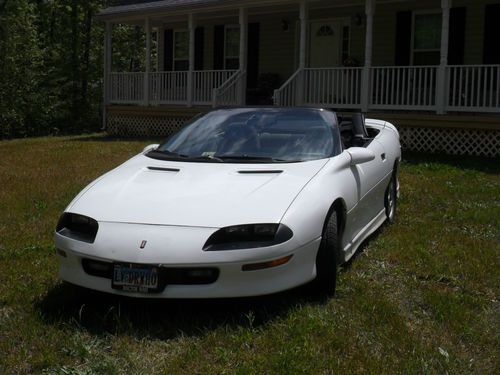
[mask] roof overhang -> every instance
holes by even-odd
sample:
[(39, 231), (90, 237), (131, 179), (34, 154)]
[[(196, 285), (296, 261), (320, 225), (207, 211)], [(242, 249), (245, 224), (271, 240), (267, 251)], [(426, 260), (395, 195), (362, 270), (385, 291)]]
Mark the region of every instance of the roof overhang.
[[(101, 11), (95, 18), (103, 21), (118, 22), (139, 20), (143, 20), (148, 17), (155, 18), (181, 16), (185, 16), (189, 13), (196, 13), (194, 14), (234, 11), (242, 7), (249, 8), (269, 8), (279, 6), (289, 7), (298, 11), (300, 0), (163, 0), (127, 5), (109, 7)], [(306, 0), (313, 9), (316, 6), (355, 6), (364, 5), (365, 0)]]

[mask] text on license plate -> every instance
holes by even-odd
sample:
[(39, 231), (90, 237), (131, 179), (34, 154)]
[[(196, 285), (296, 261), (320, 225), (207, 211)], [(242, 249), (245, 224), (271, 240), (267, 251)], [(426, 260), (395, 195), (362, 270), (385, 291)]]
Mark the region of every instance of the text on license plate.
[(126, 264), (115, 264), (113, 272), (113, 286), (118, 287), (124, 290), (146, 292), (149, 290), (158, 288), (158, 268), (153, 266)]

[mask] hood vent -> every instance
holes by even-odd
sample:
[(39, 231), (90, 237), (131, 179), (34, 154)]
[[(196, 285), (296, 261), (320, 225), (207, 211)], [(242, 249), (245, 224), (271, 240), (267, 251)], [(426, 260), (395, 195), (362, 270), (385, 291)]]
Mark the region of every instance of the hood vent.
[(279, 174), (283, 172), (283, 170), (239, 170), (238, 173), (241, 174)]
[(179, 172), (180, 170), (181, 169), (175, 168), (169, 168), (161, 167), (147, 166), (148, 170), (156, 171), (169, 172)]

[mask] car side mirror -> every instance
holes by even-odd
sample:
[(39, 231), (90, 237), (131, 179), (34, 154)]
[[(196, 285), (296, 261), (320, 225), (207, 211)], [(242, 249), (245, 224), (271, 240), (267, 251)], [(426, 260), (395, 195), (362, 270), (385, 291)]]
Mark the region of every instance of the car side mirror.
[(145, 154), (159, 147), (159, 144), (151, 144), (147, 146), (143, 149), (142, 153)]
[(352, 147), (346, 150), (351, 155), (351, 160), (350, 164), (355, 165), (365, 163), (371, 161), (375, 159), (375, 155), (371, 150), (361, 147)]

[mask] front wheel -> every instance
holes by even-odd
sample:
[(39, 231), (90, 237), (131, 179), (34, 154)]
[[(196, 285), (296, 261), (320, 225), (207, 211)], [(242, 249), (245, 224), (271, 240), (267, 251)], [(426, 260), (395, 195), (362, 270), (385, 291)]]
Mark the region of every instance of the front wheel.
[(317, 275), (314, 282), (315, 290), (320, 293), (332, 296), (334, 295), (336, 286), (337, 264), (337, 258), (339, 247), (339, 243), (337, 214), (334, 210), (323, 229), (321, 242), (316, 259), (316, 267)]
[(397, 178), (395, 172), (391, 178), (390, 182), (386, 190), (384, 199), (385, 211), (388, 222), (392, 224), (395, 220), (397, 203)]

